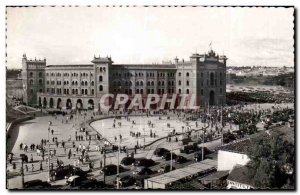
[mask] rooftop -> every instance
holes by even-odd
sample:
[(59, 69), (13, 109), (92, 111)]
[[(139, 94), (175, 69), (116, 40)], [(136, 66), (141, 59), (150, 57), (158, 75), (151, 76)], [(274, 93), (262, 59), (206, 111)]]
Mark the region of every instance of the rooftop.
[(246, 166), (236, 165), (230, 173), (227, 179), (228, 180), (233, 181), (244, 184), (252, 186), (254, 186), (254, 182), (253, 178), (249, 176), (249, 170)]

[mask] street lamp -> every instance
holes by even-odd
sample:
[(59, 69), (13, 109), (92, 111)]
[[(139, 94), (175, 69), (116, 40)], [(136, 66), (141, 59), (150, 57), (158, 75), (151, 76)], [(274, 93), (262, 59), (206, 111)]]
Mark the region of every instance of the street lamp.
[[(49, 135), (50, 131), (48, 131), (48, 183), (50, 183), (50, 142)], [(49, 127), (50, 129), (50, 126)]]

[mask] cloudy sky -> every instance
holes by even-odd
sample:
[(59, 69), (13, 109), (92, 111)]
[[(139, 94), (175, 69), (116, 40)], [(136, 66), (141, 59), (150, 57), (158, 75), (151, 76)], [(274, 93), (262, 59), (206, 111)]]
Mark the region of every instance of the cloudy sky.
[(204, 53), (208, 51), (210, 41), (216, 53), (228, 55), (228, 66), (255, 66), (259, 65), (266, 66), (294, 66), (293, 41), (293, 9), (281, 8), (203, 8), (199, 7), (179, 8), (150, 8), (138, 7), (134, 8), (106, 7), (43, 7), (39, 8), (7, 8), (7, 68), (21, 68), (22, 53), (26, 53), (28, 58), (47, 58), (47, 64), (89, 64), (95, 54), (102, 56), (110, 55), (115, 63), (157, 63), (163, 60), (170, 60), (177, 56), (186, 60), (193, 52)]

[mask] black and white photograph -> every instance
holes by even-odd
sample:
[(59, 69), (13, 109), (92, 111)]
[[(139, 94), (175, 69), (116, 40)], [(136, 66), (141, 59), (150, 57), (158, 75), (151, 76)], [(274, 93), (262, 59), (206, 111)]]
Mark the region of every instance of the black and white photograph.
[(296, 190), (295, 81), (295, 15), (296, 9), (291, 6), (264, 7), (212, 6), (123, 6), (88, 5), (58, 6), (5, 6), (6, 65), (5, 89), (6, 153), (6, 190), (37, 190), (132, 191), (140, 190), (179, 191), (276, 190)]

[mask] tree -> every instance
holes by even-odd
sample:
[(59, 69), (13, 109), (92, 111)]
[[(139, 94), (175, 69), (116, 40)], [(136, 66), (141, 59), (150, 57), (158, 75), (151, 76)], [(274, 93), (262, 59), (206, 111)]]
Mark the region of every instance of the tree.
[(293, 165), (294, 159), (294, 154), (292, 149), (293, 145), (287, 143), (282, 139), (283, 135), (273, 131), (271, 136), (267, 135), (262, 136), (261, 134), (252, 138), (251, 141), (252, 148), (251, 146), (248, 155), (251, 160), (248, 164), (248, 168), (252, 171), (249, 171), (250, 176), (253, 177), (254, 181), (256, 187), (265, 189), (266, 188), (280, 188), (287, 183), (288, 174), (284, 167), (288, 167), (285, 165)]

